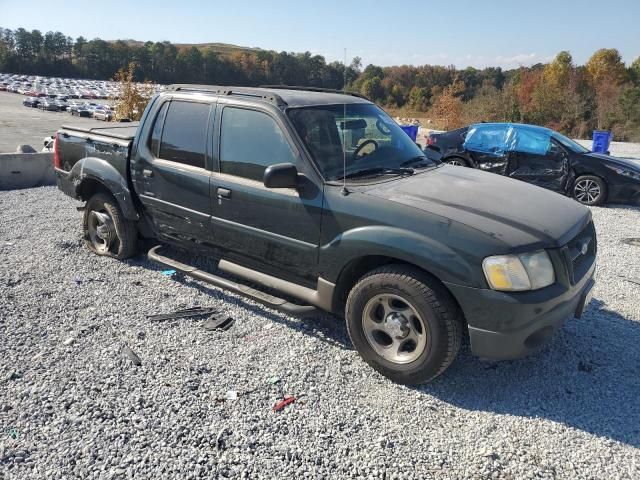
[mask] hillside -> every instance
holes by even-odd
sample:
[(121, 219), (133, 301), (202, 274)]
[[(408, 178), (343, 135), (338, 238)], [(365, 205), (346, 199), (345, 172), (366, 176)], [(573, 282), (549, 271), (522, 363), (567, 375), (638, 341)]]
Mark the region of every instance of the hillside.
[[(199, 43), (195, 44), (185, 43), (174, 43), (173, 45), (179, 49), (188, 49), (192, 47), (195, 47), (199, 49), (212, 49), (218, 53), (228, 55), (238, 52), (255, 52), (263, 50), (263, 49), (256, 47), (248, 47), (231, 44), (216, 42), (211, 42), (207, 43)], [(126, 44), (132, 47), (141, 47), (146, 43), (138, 40), (128, 39), (127, 40), (123, 40)], [(108, 43), (114, 43), (120, 40), (109, 40)]]

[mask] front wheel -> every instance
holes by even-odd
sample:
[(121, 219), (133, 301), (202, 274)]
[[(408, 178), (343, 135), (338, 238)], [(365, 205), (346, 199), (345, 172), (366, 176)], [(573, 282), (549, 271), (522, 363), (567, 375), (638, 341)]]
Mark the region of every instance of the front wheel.
[(430, 380), (441, 374), (453, 361), (461, 347), (462, 325), (459, 310), (447, 291), (436, 281), (419, 270), (408, 266), (394, 265), (376, 269), (364, 276), (354, 287), (348, 296), (345, 315), (349, 334), (354, 345), (365, 361), (378, 372), (400, 384), (419, 384)]
[(591, 175), (585, 175), (579, 177), (575, 180), (572, 192), (573, 198), (584, 205), (593, 206), (601, 205), (606, 200), (607, 188), (605, 182), (599, 177)]
[(97, 193), (90, 198), (85, 207), (83, 221), (84, 238), (89, 249), (98, 255), (109, 256), (120, 259), (130, 258), (137, 254), (137, 230), (134, 222), (125, 218), (115, 200), (112, 196), (104, 193)]

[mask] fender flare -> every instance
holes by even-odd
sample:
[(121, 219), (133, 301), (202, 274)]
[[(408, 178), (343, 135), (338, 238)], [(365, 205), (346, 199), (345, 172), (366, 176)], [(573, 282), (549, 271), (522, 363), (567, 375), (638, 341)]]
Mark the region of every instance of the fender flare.
[[(83, 185), (90, 180), (98, 182), (100, 184), (114, 196), (125, 218), (132, 220), (139, 220), (139, 216), (133, 200), (133, 196), (130, 190), (126, 180), (118, 170), (105, 160), (94, 157), (85, 157), (77, 162), (69, 172), (69, 180), (73, 183), (75, 191), (76, 198), (80, 199)], [(84, 201), (89, 200), (86, 198), (82, 198)]]
[(366, 226), (357, 228), (344, 232), (330, 242), (320, 248), (320, 255), (330, 266), (326, 273), (327, 279), (333, 282), (337, 281), (344, 269), (352, 262), (366, 256), (380, 256), (392, 258), (414, 265), (432, 274), (442, 282), (446, 282), (471, 286), (482, 286), (482, 280), (478, 278), (477, 268), (473, 268), (461, 255), (446, 244), (420, 234), (395, 227), (385, 226)]

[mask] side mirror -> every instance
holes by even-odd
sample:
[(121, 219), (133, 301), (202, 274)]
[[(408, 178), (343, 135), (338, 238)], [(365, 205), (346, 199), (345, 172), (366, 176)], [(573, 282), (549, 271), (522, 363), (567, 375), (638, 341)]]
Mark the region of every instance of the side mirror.
[(298, 185), (298, 173), (296, 167), (290, 163), (283, 163), (272, 165), (266, 168), (264, 173), (263, 180), (265, 187), (270, 188), (296, 188)]

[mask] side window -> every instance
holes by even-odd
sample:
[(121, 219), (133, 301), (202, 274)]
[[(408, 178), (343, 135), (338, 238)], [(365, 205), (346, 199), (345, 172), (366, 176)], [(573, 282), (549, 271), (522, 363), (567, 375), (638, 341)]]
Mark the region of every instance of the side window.
[(155, 119), (153, 129), (151, 135), (149, 146), (153, 154), (157, 157), (160, 143), (160, 137), (162, 133), (162, 129), (167, 109), (169, 102), (165, 102), (160, 109)]
[(552, 140), (549, 147), (548, 156), (555, 161), (560, 161), (565, 159), (563, 158), (565, 158), (563, 149), (556, 143)]
[(210, 106), (206, 104), (178, 101), (172, 101), (166, 114), (160, 147), (159, 157), (163, 159), (193, 166), (204, 168), (205, 164), (207, 130), (209, 119)]
[(258, 111), (227, 107), (223, 110), (220, 141), (220, 166), (221, 172), (254, 180), (262, 181), (265, 168), (271, 165), (281, 163), (295, 163), (295, 156), (283, 132), (273, 119), (266, 114)]

